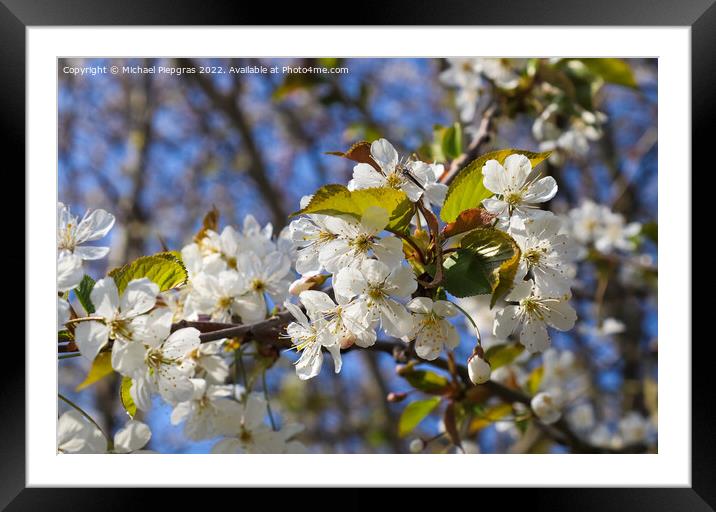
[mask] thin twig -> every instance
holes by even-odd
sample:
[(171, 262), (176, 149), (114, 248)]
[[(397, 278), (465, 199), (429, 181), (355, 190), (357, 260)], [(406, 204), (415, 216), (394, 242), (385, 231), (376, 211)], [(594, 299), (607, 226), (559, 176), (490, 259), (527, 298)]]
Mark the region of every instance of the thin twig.
[(448, 170), (440, 178), (441, 182), (449, 185), (464, 166), (476, 158), (483, 151), (483, 147), (491, 138), (492, 127), (494, 118), (497, 112), (497, 106), (492, 103), (484, 112), (478, 129), (472, 141), (465, 152), (452, 161)]

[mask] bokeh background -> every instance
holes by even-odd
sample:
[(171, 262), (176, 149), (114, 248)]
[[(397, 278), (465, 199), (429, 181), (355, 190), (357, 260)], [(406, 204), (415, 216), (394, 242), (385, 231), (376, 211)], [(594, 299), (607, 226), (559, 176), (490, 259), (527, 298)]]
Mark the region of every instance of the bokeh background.
[[(353, 172), (350, 162), (324, 153), (348, 148), (355, 141), (386, 137), (403, 153), (417, 151), (433, 138), (434, 125), (449, 125), (459, 119), (453, 91), (438, 79), (448, 63), (441, 59), (205, 59), (188, 61), (168, 59), (65, 59), (58, 62), (58, 118), (59, 122), (58, 199), (80, 214), (87, 208), (105, 208), (118, 218), (110, 236), (111, 254), (91, 267), (94, 277), (135, 258), (167, 247), (178, 250), (192, 239), (205, 213), (215, 205), (221, 213), (220, 225), (239, 225), (248, 213), (263, 223), (272, 222), (276, 233), (288, 223), (287, 215), (298, 208), (300, 198), (326, 183), (346, 183)], [(574, 303), (581, 318), (573, 331), (552, 336), (555, 347), (574, 351), (590, 378), (590, 396), (598, 405), (599, 420), (613, 430), (627, 411), (656, 419), (657, 346), (656, 287), (652, 282), (622, 276), (632, 270), (615, 261), (605, 279), (598, 265), (580, 265)], [(588, 199), (607, 205), (627, 219), (652, 227), (657, 217), (657, 61), (629, 59), (638, 88), (606, 84), (595, 97), (596, 107), (608, 117), (600, 139), (591, 143), (588, 155), (547, 167), (561, 189), (549, 208), (563, 214)], [(386, 402), (388, 392), (410, 390), (406, 382), (396, 376), (391, 356), (353, 350), (345, 355), (343, 373), (334, 375), (329, 361), (318, 378), (300, 383), (291, 366), (293, 355), (288, 353), (268, 374), (274, 407), (282, 421), (297, 420), (308, 427), (299, 438), (314, 452), (405, 452), (408, 440), (397, 437), (395, 424), (404, 405)], [(79, 76), (60, 72), (64, 66), (293, 65), (344, 65), (348, 73), (325, 75), (243, 74), (210, 75), (118, 74)], [(118, 400), (117, 379), (107, 378), (81, 393), (72, 391), (87, 372), (87, 364), (80, 357), (59, 362), (59, 389), (79, 403), (111, 432), (126, 421)], [(170, 408), (158, 401), (145, 419), (153, 429), (149, 448), (162, 452), (206, 452), (213, 442), (189, 442), (169, 420)], [(531, 129), (535, 116), (519, 115), (500, 121), (490, 147), (539, 148)], [(506, 452), (515, 441), (513, 432), (492, 423), (475, 435), (481, 452)], [(655, 241), (643, 240), (637, 253), (646, 267), (657, 267)], [(472, 350), (471, 332), (459, 321), (464, 337), (456, 359), (463, 362)], [(596, 327), (606, 316), (624, 323), (624, 331), (612, 334)], [(437, 416), (422, 423), (419, 430), (431, 437), (439, 427)], [(533, 451), (566, 451), (566, 447), (550, 443), (532, 447)], [(602, 294), (595, 307), (595, 290)], [(491, 326), (479, 325), (484, 334)]]

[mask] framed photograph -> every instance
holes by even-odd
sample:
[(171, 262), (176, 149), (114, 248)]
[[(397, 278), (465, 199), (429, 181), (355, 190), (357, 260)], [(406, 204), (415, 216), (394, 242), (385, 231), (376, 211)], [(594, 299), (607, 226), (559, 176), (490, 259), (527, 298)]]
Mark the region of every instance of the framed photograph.
[(25, 169), (25, 365), (15, 349), (6, 367), (2, 454), (1, 504), (9, 509), (80, 508), (135, 501), (127, 487), (539, 487), (525, 502), (566, 509), (713, 510), (713, 411), (707, 402), (706, 353), (691, 335), (691, 169), (705, 159), (707, 128), (714, 118), (716, 9), (709, 0), (654, 6), (643, 0), (599, 5), (552, 0), (539, 7), (525, 0), (499, 7), (463, 2), (451, 9), (406, 2), (358, 10), (347, 23), (224, 4), (2, 0), (0, 11), (5, 155), (17, 155), (16, 167)]

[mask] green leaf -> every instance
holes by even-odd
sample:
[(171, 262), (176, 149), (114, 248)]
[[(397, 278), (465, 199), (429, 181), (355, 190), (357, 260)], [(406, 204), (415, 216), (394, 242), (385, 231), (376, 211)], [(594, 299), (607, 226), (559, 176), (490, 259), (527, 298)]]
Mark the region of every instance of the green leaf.
[(61, 330), (63, 331), (58, 331), (58, 341), (61, 342), (68, 342), (74, 339), (74, 336), (67, 330)]
[(544, 366), (537, 366), (529, 375), (526, 384), (527, 391), (531, 396), (535, 395), (538, 391), (544, 374)]
[(87, 314), (90, 315), (95, 312), (95, 308), (91, 301), (90, 294), (96, 282), (88, 275), (84, 275), (83, 279), (78, 286), (74, 289), (75, 295)]
[(75, 391), (80, 391), (90, 386), (105, 377), (113, 373), (113, 369), (111, 363), (111, 352), (100, 352), (95, 359), (85, 379), (75, 389)]
[(485, 353), (485, 360), (488, 361), (493, 371), (498, 368), (512, 363), (524, 350), (524, 346), (520, 344), (501, 344), (490, 347)]
[(441, 147), (442, 153), (446, 158), (451, 160), (461, 155), (463, 151), (463, 145), (462, 132), (460, 124), (456, 122), (451, 127), (445, 128), (442, 134)]
[(649, 222), (642, 225), (640, 234), (647, 238), (655, 243), (658, 243), (658, 226), (657, 222)]
[(441, 397), (433, 397), (427, 399), (419, 400), (409, 403), (403, 411), (399, 420), (398, 428), (400, 437), (404, 437), (415, 429), (421, 421), (422, 421), (439, 405)]
[(113, 278), (121, 295), (129, 282), (133, 280), (146, 277), (158, 285), (160, 290), (163, 291), (180, 286), (186, 283), (188, 279), (187, 271), (177, 251), (159, 253), (149, 256), (141, 257), (122, 267), (112, 270), (108, 275)]
[(507, 157), (513, 154), (523, 154), (529, 158), (533, 168), (549, 156), (550, 152), (537, 153), (518, 149), (504, 149), (485, 154), (468, 163), (457, 175), (449, 187), (444, 204), (440, 213), (441, 219), (447, 223), (454, 222), (462, 211), (479, 207), (484, 199), (491, 197), (493, 193), (486, 188), (483, 183), (482, 167), (489, 160), (494, 159), (502, 164)]
[(445, 286), (448, 292), (459, 298), (482, 294), (492, 294), (491, 306), (511, 289), (516, 273), (521, 253), (518, 245), (507, 233), (491, 228), (478, 228), (465, 235), (461, 241), (461, 248), (447, 258), (443, 265), (445, 272)]
[(122, 405), (129, 416), (133, 419), (136, 414), (137, 408), (131, 396), (130, 392), (132, 384), (132, 379), (125, 376), (122, 380), (120, 388), (120, 398)]
[(406, 379), (411, 386), (426, 393), (442, 395), (449, 388), (449, 383), (447, 379), (441, 375), (430, 371), (420, 370), (412, 370), (401, 374), (401, 376)]
[(334, 216), (347, 215), (359, 220), (370, 207), (379, 207), (385, 209), (389, 216), (389, 222), (385, 229), (404, 233), (409, 227), (414, 211), (414, 206), (408, 199), (404, 192), (388, 187), (362, 189), (351, 191), (342, 185), (330, 184), (318, 189), (307, 206), (301, 210), (292, 214), (292, 216), (315, 213)]
[(513, 411), (511, 404), (506, 403), (502, 403), (484, 410), (471, 421), (469, 427), (469, 432), (471, 435), (512, 413)]
[(632, 88), (637, 88), (637, 83), (632, 70), (628, 63), (622, 59), (614, 58), (588, 58), (584, 59), (579, 59), (592, 73), (600, 77), (606, 82)]

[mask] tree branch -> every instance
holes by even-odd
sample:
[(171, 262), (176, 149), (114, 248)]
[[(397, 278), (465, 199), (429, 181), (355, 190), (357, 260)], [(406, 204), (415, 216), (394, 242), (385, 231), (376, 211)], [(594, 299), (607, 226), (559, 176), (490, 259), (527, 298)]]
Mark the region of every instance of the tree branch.
[[(226, 338), (239, 337), (246, 341), (253, 340), (270, 345), (278, 349), (289, 349), (294, 346), (289, 339), (280, 337), (281, 332), (293, 317), (289, 312), (284, 312), (274, 317), (254, 324), (227, 324), (212, 322), (198, 322), (182, 321), (172, 326), (172, 330), (193, 326), (203, 332), (200, 336), (202, 343)], [(642, 444), (630, 445), (618, 450), (591, 445), (575, 434), (563, 418), (553, 424), (547, 425), (537, 420), (536, 424), (549, 436), (573, 449), (577, 453), (638, 453), (646, 451), (646, 446)], [(521, 403), (529, 407), (531, 398), (520, 391), (491, 380), (481, 385), (491, 393), (508, 403)], [(348, 349), (370, 350), (385, 353), (398, 358), (415, 358), (414, 354), (409, 354), (409, 347), (401, 342), (378, 340), (373, 346), (365, 348), (354, 345)], [(445, 371), (449, 371), (449, 364), (447, 360), (439, 358), (431, 361), (419, 359), (419, 364), (426, 364)], [(468, 389), (473, 386), (467, 368), (463, 365), (456, 365), (457, 374)]]
[[(240, 134), (244, 146), (250, 157), (250, 164), (247, 172), (256, 184), (265, 202), (272, 211), (274, 229), (279, 230), (286, 224), (287, 213), (284, 209), (278, 190), (274, 189), (268, 177), (267, 168), (262, 154), (257, 145), (248, 120), (235, 98), (224, 94), (217, 90), (209, 75), (197, 73), (184, 75), (195, 81), (217, 109), (221, 110), (229, 119)], [(196, 67), (191, 59), (178, 59), (178, 65), (186, 67)]]
[(477, 131), (472, 141), (465, 152), (452, 161), (448, 170), (440, 177), (440, 181), (445, 184), (449, 185), (464, 166), (479, 156), (484, 150), (484, 145), (488, 143), (492, 137), (491, 133), (492, 129), (493, 121), (497, 111), (497, 106), (492, 103), (484, 112)]

